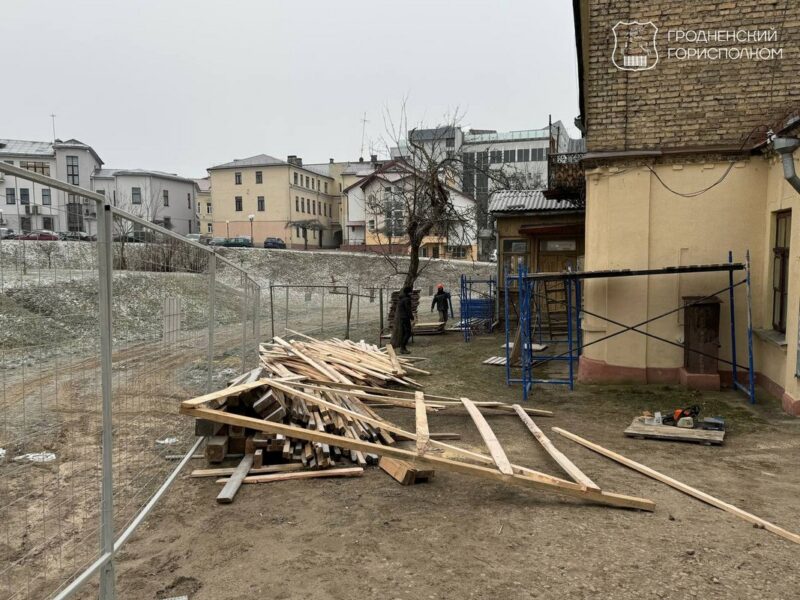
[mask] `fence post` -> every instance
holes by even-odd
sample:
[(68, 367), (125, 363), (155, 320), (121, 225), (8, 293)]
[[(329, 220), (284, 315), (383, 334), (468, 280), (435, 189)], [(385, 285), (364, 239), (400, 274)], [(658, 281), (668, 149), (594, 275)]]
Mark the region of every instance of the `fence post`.
[(246, 361), (247, 347), (246, 343), (247, 331), (247, 279), (243, 272), (241, 276), (242, 298), (241, 308), (242, 330), (242, 345), (241, 368), (241, 373), (246, 372)]
[(270, 313), (271, 337), (274, 338), (275, 331), (274, 328), (274, 313), (273, 290), (273, 286), (271, 282), (269, 289)]
[(209, 273), (209, 312), (208, 337), (207, 360), (207, 393), (211, 393), (213, 386), (214, 345), (215, 329), (215, 290), (216, 268), (216, 253), (211, 253), (209, 260), (208, 275)]
[(112, 405), (112, 271), (113, 267), (112, 244), (112, 215), (110, 206), (106, 204), (102, 206), (101, 217), (97, 222), (98, 228), (97, 250), (98, 254), (99, 302), (101, 357), (102, 423), (102, 482), (101, 505), (101, 555), (108, 553), (110, 557), (100, 570), (100, 600), (113, 600), (115, 595), (113, 506)]
[(349, 284), (346, 288), (346, 324), (345, 339), (349, 340), (350, 338), (351, 315), (352, 299), (349, 290)]
[(254, 325), (255, 347), (256, 357), (259, 357), (260, 334), (260, 313), (261, 291), (261, 287), (253, 283), (254, 287), (255, 297), (254, 302), (255, 304), (253, 313)]
[(322, 290), (321, 303), (321, 320), (320, 337), (323, 337), (324, 327), (324, 323), (325, 301), (325, 289), (323, 286)]
[(380, 325), (380, 329), (378, 343), (379, 348), (381, 344), (381, 337), (384, 331), (384, 313), (383, 288), (379, 288), (379, 303)]

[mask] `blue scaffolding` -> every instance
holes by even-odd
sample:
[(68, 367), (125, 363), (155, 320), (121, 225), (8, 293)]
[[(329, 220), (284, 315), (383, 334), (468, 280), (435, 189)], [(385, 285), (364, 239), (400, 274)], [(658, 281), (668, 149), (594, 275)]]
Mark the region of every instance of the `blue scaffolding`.
[[(733, 262), (733, 252), (728, 252), (728, 263), (668, 267), (656, 269), (545, 273), (528, 274), (523, 264), (516, 275), (505, 275), (506, 384), (522, 383), (523, 399), (527, 400), (533, 384), (565, 384), (574, 389), (575, 364), (584, 348), (631, 331), (683, 349), (687, 352), (695, 353), (713, 358), (732, 367), (732, 386), (746, 395), (751, 403), (755, 403), (755, 375), (754, 371), (750, 266), (749, 250), (744, 263)], [(581, 281), (588, 279), (695, 273), (702, 272), (728, 272), (728, 284), (725, 288), (634, 325), (628, 325), (582, 308)], [(731, 344), (731, 360), (724, 359), (642, 330), (642, 326), (685, 309), (702, 303), (727, 291), (729, 297)], [(533, 339), (545, 342), (540, 306), (542, 285), (554, 281), (563, 282), (567, 330), (566, 334), (567, 351), (554, 355), (533, 357)], [(747, 319), (746, 329), (748, 365), (738, 365), (736, 349), (735, 288), (742, 285), (746, 287)], [(509, 292), (515, 285), (518, 292), (519, 308), (520, 377), (512, 377), (510, 307)], [(583, 344), (581, 322), (583, 315), (594, 317), (622, 328), (617, 331)], [(536, 379), (533, 375), (533, 368), (554, 360), (566, 360), (568, 365), (568, 379)], [(734, 271), (744, 271), (744, 279), (734, 282)], [(746, 385), (740, 381), (739, 369), (747, 372)], [(548, 338), (548, 341), (563, 341)]]
[(492, 331), (494, 323), (495, 300), (497, 283), (493, 276), (486, 279), (471, 279), (462, 273), (460, 281), (460, 321), (458, 326), (463, 332), (464, 340), (468, 342), (474, 333), (478, 332), (482, 329), (488, 332)]

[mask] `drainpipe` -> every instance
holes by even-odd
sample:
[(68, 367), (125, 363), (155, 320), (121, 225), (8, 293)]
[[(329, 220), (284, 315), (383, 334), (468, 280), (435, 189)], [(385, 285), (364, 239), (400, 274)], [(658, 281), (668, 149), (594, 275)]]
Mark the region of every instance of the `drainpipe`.
[(773, 149), (780, 154), (783, 162), (784, 177), (795, 190), (800, 194), (800, 178), (797, 174), (795, 169), (793, 153), (800, 145), (800, 140), (793, 138), (780, 137), (773, 140)]

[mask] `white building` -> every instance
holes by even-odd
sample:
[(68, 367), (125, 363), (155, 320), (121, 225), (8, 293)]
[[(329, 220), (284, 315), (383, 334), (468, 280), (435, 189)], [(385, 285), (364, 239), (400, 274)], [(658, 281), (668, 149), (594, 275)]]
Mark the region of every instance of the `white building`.
[[(194, 180), (163, 172), (138, 169), (98, 169), (91, 177), (93, 191), (103, 194), (110, 199), (112, 204), (130, 213), (183, 235), (191, 233), (201, 233), (196, 208), (196, 199), (199, 188)], [(138, 226), (131, 229), (138, 230)]]
[[(96, 233), (96, 210), (94, 201), (76, 197), (21, 178), (0, 174), (0, 226), (12, 228), (16, 233), (44, 229), (58, 232), (65, 231), (84, 231), (90, 234)], [(71, 184), (89, 188), (92, 174), (103, 165), (103, 161), (91, 147), (75, 139), (51, 142), (0, 139), (0, 160)]]

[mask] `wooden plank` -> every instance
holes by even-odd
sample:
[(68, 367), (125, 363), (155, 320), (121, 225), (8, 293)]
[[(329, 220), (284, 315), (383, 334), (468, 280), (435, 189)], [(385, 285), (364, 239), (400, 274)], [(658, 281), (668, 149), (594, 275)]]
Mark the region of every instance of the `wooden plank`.
[(391, 344), (386, 344), (385, 349), (386, 347), (387, 354), (390, 360), (394, 370), (394, 374), (403, 375), (404, 371), (400, 363), (393, 347)]
[(428, 447), (430, 437), (429, 433), (426, 409), (423, 392), (416, 392), (416, 442), (416, 449), (418, 454), (424, 454)]
[(461, 434), (452, 432), (429, 432), (430, 439), (435, 440), (461, 440)]
[(645, 438), (696, 443), (711, 445), (720, 445), (724, 442), (725, 431), (719, 431), (696, 429), (687, 429), (666, 425), (650, 425), (642, 423), (637, 416), (632, 423), (624, 432), (627, 437)]
[(254, 456), (251, 454), (246, 454), (236, 468), (233, 474), (227, 479), (225, 485), (216, 498), (217, 503), (227, 504), (233, 502), (235, 496), (251, 468), (253, 464)]
[[(520, 467), (514, 466), (518, 472), (513, 475), (505, 475), (496, 469), (435, 456), (431, 453), (420, 456), (414, 452), (391, 446), (386, 446), (362, 440), (325, 433), (286, 424), (263, 421), (256, 418), (244, 416), (207, 408), (189, 408), (181, 406), (180, 413), (196, 418), (202, 418), (226, 424), (243, 425), (249, 428), (270, 433), (279, 433), (295, 439), (328, 443), (329, 445), (377, 455), (426, 463), (442, 469), (492, 480), (541, 490), (611, 506), (651, 511), (655, 509), (655, 503), (650, 500), (609, 492), (583, 489), (578, 484)], [(475, 453), (467, 453), (479, 459), (485, 459), (492, 463), (492, 458)]]
[(434, 477), (435, 473), (433, 469), (421, 469), (416, 465), (410, 462), (384, 456), (379, 459), (379, 467), (402, 485), (412, 485), (420, 481), (426, 481)]
[[(243, 479), (242, 483), (247, 484), (266, 483), (279, 481), (320, 478), (341, 477), (357, 477), (363, 475), (364, 469), (361, 467), (347, 467), (322, 470), (307, 471), (309, 470), (286, 473), (276, 473), (272, 474), (248, 476)], [(216, 483), (221, 483), (230, 484), (233, 478), (218, 479)]]
[(599, 490), (600, 488), (575, 465), (571, 460), (558, 450), (534, 422), (522, 409), (521, 405), (513, 404), (514, 408), (521, 420), (545, 450), (573, 480), (586, 487)]
[[(285, 464), (268, 465), (258, 468), (254, 467), (249, 470), (248, 475), (295, 471), (303, 469), (303, 465), (299, 463), (289, 463)], [(196, 469), (190, 473), (190, 478), (220, 477), (231, 476), (235, 471), (237, 467), (222, 467), (218, 468)]]
[[(216, 408), (222, 405), (227, 398), (266, 385), (275, 380), (271, 379), (267, 378), (226, 388), (182, 402), (188, 407), (207, 405), (212, 408)], [(295, 381), (306, 378), (302, 376), (292, 375), (291, 376), (275, 379), (278, 381)]]
[(746, 521), (795, 543), (800, 545), (800, 535), (788, 531), (750, 513), (679, 481), (603, 447), (562, 429), (554, 427), (553, 431), (583, 446), (632, 469), (681, 491), (710, 505), (732, 514)]
[(496, 465), (501, 472), (507, 475), (513, 475), (513, 470), (509, 461), (494, 433), (488, 423), (475, 405), (467, 398), (460, 398), (463, 404), (479, 431)]

